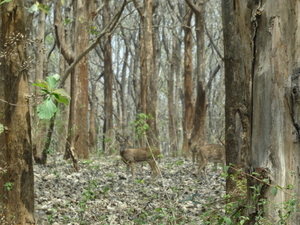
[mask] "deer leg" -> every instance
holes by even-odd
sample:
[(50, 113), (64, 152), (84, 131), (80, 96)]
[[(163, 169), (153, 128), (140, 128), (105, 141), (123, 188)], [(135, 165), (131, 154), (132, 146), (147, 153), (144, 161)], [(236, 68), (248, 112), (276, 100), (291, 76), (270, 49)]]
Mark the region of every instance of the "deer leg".
[(153, 160), (149, 161), (148, 162), (149, 166), (150, 165), (152, 172), (152, 178), (150, 179), (154, 180), (158, 175), (158, 173), (159, 171), (155, 161)]
[(204, 161), (201, 165), (200, 163), (198, 168), (197, 175), (198, 180), (199, 179), (201, 175), (201, 171), (203, 170), (204, 171), (204, 175), (207, 182), (207, 176), (205, 168), (207, 163), (207, 161)]
[(135, 170), (134, 172), (135, 166), (133, 162), (130, 163), (130, 164), (132, 176), (133, 181), (135, 178)]
[(194, 166), (195, 158), (195, 151), (193, 149), (192, 154), (192, 160)]
[(214, 162), (214, 170), (217, 171), (218, 167), (218, 163), (216, 162)]

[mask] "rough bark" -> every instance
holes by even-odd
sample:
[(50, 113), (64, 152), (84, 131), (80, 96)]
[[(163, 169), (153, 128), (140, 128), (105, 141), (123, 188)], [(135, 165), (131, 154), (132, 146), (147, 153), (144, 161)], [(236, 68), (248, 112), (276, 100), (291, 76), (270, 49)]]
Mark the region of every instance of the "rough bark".
[(187, 133), (191, 134), (193, 127), (193, 120), (194, 106), (193, 91), (192, 68), (192, 57), (193, 59), (192, 52), (192, 44), (193, 46), (192, 37), (191, 24), (192, 12), (193, 11), (189, 10), (186, 16), (184, 23), (184, 44), (185, 48), (184, 55), (184, 110), (183, 129), (184, 133), (183, 148), (183, 152), (186, 156), (187, 155), (189, 154), (188, 150), (188, 146)]
[(197, 92), (193, 116), (193, 130), (191, 138), (192, 138), (192, 142), (195, 142), (201, 145), (203, 145), (206, 140), (206, 131), (205, 127), (206, 123), (206, 110), (207, 106), (206, 99), (205, 76), (205, 52), (204, 33), (205, 35), (204, 28), (204, 22), (205, 24), (204, 17), (205, 5), (203, 0), (198, 0), (195, 4), (190, 0), (186, 0), (187, 4), (189, 5), (193, 12), (195, 16), (195, 23), (196, 43), (197, 49), (196, 56), (197, 54), (195, 72), (197, 83)]
[[(71, 89), (71, 108), (70, 123), (72, 127), (70, 135), (70, 145), (79, 158), (89, 158), (88, 131), (88, 57), (86, 54), (80, 61), (74, 71), (74, 76), (72, 76), (73, 82), (71, 81), (72, 86)], [(92, 16), (94, 12), (94, 1), (85, 2), (81, 0), (74, 1), (74, 11), (76, 20), (75, 23), (75, 53), (76, 59), (89, 45), (89, 38), (90, 36), (89, 29), (91, 25)]]
[[(111, 141), (113, 138), (113, 80), (112, 57), (111, 34), (106, 34), (104, 39), (103, 41), (104, 63), (104, 119), (104, 130), (103, 137), (104, 135), (103, 141), (104, 151), (108, 152), (106, 153), (111, 153), (111, 148), (108, 147), (110, 147), (112, 142)], [(106, 26), (108, 25), (111, 19), (110, 12), (109, 1), (107, 1), (103, 9), (103, 25)]]
[[(49, 122), (45, 120), (40, 120), (37, 115), (36, 111), (36, 107), (42, 100), (40, 96), (39, 88), (35, 87), (34, 89), (35, 93), (34, 106), (32, 111), (34, 116), (32, 117), (33, 121), (32, 123), (34, 128), (32, 132), (33, 144), (33, 151), (35, 162), (45, 164), (47, 156), (45, 151), (43, 151), (46, 142), (51, 140), (47, 140), (47, 127), (49, 126)], [(45, 12), (40, 9), (38, 18), (37, 37), (36, 48), (37, 46), (36, 53), (36, 67), (35, 72), (36, 72), (35, 76), (36, 80), (42, 80), (46, 74), (45, 59), (46, 61), (44, 49), (45, 48), (44, 44), (45, 28)], [(39, 3), (44, 5), (44, 0), (40, 0)]]
[[(297, 50), (300, 40), (297, 30), (299, 26), (299, 2), (294, 0), (286, 1), (233, 1), (225, 0), (222, 5), (223, 15), (225, 54), (226, 118), (226, 147), (227, 163), (232, 163), (243, 168), (248, 171), (254, 171), (260, 174), (260, 178), (270, 179), (272, 185), (278, 185), (284, 188), (291, 184), (296, 186), (291, 192), (299, 193), (299, 134), (297, 101), (299, 84), (299, 54)], [(276, 196), (269, 193), (267, 185), (263, 185), (262, 190), (258, 199), (265, 198), (271, 202), (263, 207), (251, 198), (253, 194), (252, 189), (249, 189), (248, 202), (253, 208), (247, 210), (247, 215), (250, 219), (247, 224), (254, 224), (259, 212), (263, 212), (266, 219), (275, 224), (280, 220), (278, 210), (274, 210), (274, 204), (280, 206), (290, 200), (291, 196), (279, 190)], [(291, 219), (287, 220), (287, 224), (298, 224), (298, 213), (291, 213)], [(227, 182), (227, 192), (233, 191), (234, 186), (233, 182)], [(248, 178), (248, 186), (259, 185), (254, 179)], [(292, 171), (297, 171), (297, 176), (292, 175)]]
[[(154, 48), (153, 24), (153, 9), (155, 11), (156, 1), (148, 0), (143, 1), (143, 7), (139, 6), (135, 0), (134, 2), (135, 6), (139, 13), (141, 17), (142, 25), (142, 31), (140, 35), (141, 50), (140, 54), (141, 72), (140, 87), (141, 109), (140, 113), (151, 114), (154, 119), (149, 119), (147, 122), (150, 128), (146, 133), (148, 144), (155, 147), (158, 143), (157, 113), (158, 96), (157, 95), (157, 75), (155, 67), (154, 51), (155, 47)], [(144, 145), (144, 143), (141, 144)]]
[(27, 11), (22, 7), (24, 2), (20, 0), (16, 0), (2, 5), (1, 10), (2, 21), (1, 38), (2, 51), (3, 57), (0, 74), (2, 79), (4, 78), (5, 104), (4, 124), (6, 128), (5, 133), (5, 148), (0, 148), (2, 161), (5, 164), (6, 172), (0, 176), (1, 183), (6, 185), (6, 188), (0, 187), (1, 205), (1, 221), (10, 224), (34, 224), (34, 182), (32, 156), (30, 121), (28, 101), (28, 68), (25, 43), (27, 39), (27, 35), (28, 29), (27, 24), (31, 24), (31, 17), (27, 15)]

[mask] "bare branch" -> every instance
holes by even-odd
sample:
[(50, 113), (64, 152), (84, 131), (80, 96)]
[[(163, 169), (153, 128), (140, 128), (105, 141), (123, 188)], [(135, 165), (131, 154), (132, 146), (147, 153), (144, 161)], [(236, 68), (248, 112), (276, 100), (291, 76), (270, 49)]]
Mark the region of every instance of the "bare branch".
[(124, 2), (122, 6), (118, 12), (116, 14), (112, 20), (104, 29), (99, 35), (95, 41), (84, 51), (79, 55), (66, 71), (64, 75), (61, 79), (59, 86), (64, 86), (64, 84), (68, 76), (71, 72), (84, 56), (90, 52), (100, 41), (103, 36), (108, 33), (111, 33), (118, 23), (124, 9), (128, 2), (126, 1), (128, 0), (124, 0)]
[(206, 35), (207, 35), (209, 39), (211, 44), (212, 44), (213, 47), (216, 51), (218, 55), (221, 59), (223, 62), (224, 60), (224, 58), (218, 49), (209, 33), (207, 28), (205, 23), (205, 29)]

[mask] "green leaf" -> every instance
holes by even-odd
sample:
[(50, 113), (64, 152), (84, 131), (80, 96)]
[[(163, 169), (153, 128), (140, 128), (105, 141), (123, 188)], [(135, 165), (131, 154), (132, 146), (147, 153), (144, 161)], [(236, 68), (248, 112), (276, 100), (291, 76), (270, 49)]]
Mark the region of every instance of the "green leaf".
[(272, 187), (271, 190), (272, 195), (275, 196), (277, 195), (277, 191), (278, 191), (277, 187)]
[(228, 224), (232, 224), (232, 222), (230, 218), (226, 218), (223, 220), (227, 223), (226, 224), (230, 225)]
[(52, 92), (58, 94), (69, 99), (70, 99), (70, 96), (69, 95), (64, 89), (60, 88), (61, 89), (56, 89)]
[(38, 82), (31, 85), (36, 86), (44, 88), (48, 90), (49, 90), (49, 87), (46, 81), (44, 80), (38, 80), (36, 81)]
[(40, 3), (36, 2), (38, 3), (33, 4), (28, 10), (29, 13), (33, 13), (37, 11), (38, 11), (38, 4)]
[(46, 80), (48, 85), (50, 89), (54, 89), (55, 88), (57, 83), (57, 79), (53, 76), (50, 76), (46, 77)]
[(4, 131), (4, 127), (3, 124), (0, 124), (0, 134)]
[(60, 75), (59, 74), (55, 74), (51, 76), (53, 77), (58, 81), (60, 79)]
[(46, 95), (51, 93), (46, 89), (43, 88), (39, 90), (41, 91), (41, 92)]
[(58, 103), (64, 103), (65, 105), (69, 105), (69, 99), (57, 94), (54, 94), (55, 98), (56, 99)]
[(38, 4), (38, 8), (43, 11), (48, 15), (49, 15), (49, 13), (50, 7), (47, 5), (42, 4)]
[(65, 19), (64, 23), (65, 21), (65, 25), (69, 24), (71, 21), (70, 19)]
[(1, 1), (0, 4), (0, 5), (4, 3), (11, 2), (13, 0), (3, 0), (5, 1)]
[(37, 109), (38, 115), (40, 119), (50, 119), (54, 114), (57, 110), (57, 108), (56, 106), (50, 97), (48, 98), (47, 98), (39, 105), (38, 105)]

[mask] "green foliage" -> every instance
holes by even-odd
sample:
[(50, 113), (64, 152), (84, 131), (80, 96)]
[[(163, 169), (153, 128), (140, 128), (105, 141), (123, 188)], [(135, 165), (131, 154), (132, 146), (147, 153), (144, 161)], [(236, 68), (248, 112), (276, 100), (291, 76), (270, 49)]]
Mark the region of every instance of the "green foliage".
[(136, 183), (138, 183), (141, 184), (146, 182), (142, 179), (135, 179), (134, 182)]
[(55, 209), (51, 209), (51, 214), (47, 216), (47, 219), (50, 224), (53, 224), (55, 222), (54, 215), (54, 213), (57, 211)]
[(41, 10), (47, 14), (48, 16), (49, 14), (50, 7), (48, 5), (40, 4), (37, 0), (28, 10), (29, 13), (33, 13), (39, 10)]
[(0, 5), (4, 3), (7, 3), (13, 1), (11, 0), (4, 0), (0, 2)]
[(37, 108), (38, 115), (40, 119), (49, 119), (54, 116), (57, 110), (57, 105), (56, 107), (55, 101), (68, 105), (70, 97), (63, 88), (56, 88), (58, 81), (60, 77), (58, 74), (54, 74), (56, 75), (46, 77), (46, 80), (37, 80), (37, 83), (34, 83), (33, 86), (37, 86), (41, 88), (41, 92), (45, 95), (45, 99), (43, 101)]
[[(247, 182), (246, 178), (242, 179), (238, 179), (238, 172), (233, 174), (228, 175), (228, 173), (223, 172), (222, 176), (227, 179), (231, 179), (236, 182), (236, 189), (239, 194), (237, 201), (232, 202), (232, 198), (235, 196), (227, 195), (223, 197), (225, 204), (225, 212), (217, 212), (214, 208), (214, 202), (208, 204), (204, 207), (207, 207), (204, 213), (200, 217), (203, 223), (206, 224), (231, 225), (235, 224), (242, 225), (246, 223), (246, 221), (251, 220), (247, 216), (243, 216), (243, 212), (249, 210), (247, 209), (253, 210), (253, 207), (257, 207), (257, 213), (255, 218), (256, 224), (274, 224), (267, 220), (264, 216), (267, 210), (265, 206), (268, 204), (273, 204), (278, 215), (279, 219), (276, 224), (288, 224), (288, 219), (290, 218), (291, 214), (295, 212), (297, 207), (296, 200), (296, 196), (293, 194), (289, 194), (292, 198), (286, 202), (278, 204), (273, 203), (269, 201), (264, 197), (265, 195), (266, 187), (270, 187), (269, 192), (274, 196), (276, 196), (278, 191), (282, 191), (288, 194), (284, 189), (289, 190), (294, 189), (294, 185), (289, 185), (285, 188), (281, 187), (278, 185), (271, 185), (268, 179), (259, 180), (260, 174), (256, 173), (248, 174), (244, 174), (253, 178), (258, 182), (254, 185), (248, 188), (252, 189), (252, 195), (251, 197), (252, 203), (257, 203), (249, 206), (246, 198), (247, 192)], [(194, 202), (193, 199), (194, 196), (191, 196), (186, 199), (180, 201), (190, 201)]]
[(95, 180), (91, 180), (90, 182), (89, 180), (89, 184), (88, 186), (82, 194), (83, 195), (82, 198), (79, 203), (80, 211), (80, 213), (83, 213), (87, 208), (87, 201), (95, 199), (97, 192), (97, 187), (96, 182)]
[(150, 114), (139, 113), (134, 121), (129, 124), (132, 126), (133, 126), (138, 139), (140, 139), (150, 128), (147, 122), (149, 120), (150, 120), (154, 119), (152, 115)]
[(13, 189), (13, 183), (9, 182), (8, 182), (4, 184), (4, 189), (7, 191), (9, 191)]
[(0, 124), (0, 134), (4, 131), (4, 127), (3, 124)]

